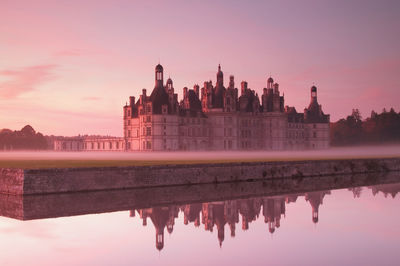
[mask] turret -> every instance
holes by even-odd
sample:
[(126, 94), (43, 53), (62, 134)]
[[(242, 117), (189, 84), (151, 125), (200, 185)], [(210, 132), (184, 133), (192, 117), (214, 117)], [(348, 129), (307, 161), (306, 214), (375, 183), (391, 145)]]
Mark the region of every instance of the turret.
[(217, 78), (217, 82), (216, 87), (223, 87), (223, 72), (221, 71), (221, 67), (219, 63), (218, 67)]
[(229, 87), (230, 89), (234, 89), (235, 85), (234, 84), (234, 77), (232, 74), (230, 77), (229, 83)]
[(317, 102), (317, 90), (316, 86), (312, 86), (311, 89), (311, 99), (312, 103), (313, 101)]
[(166, 83), (166, 89), (167, 93), (174, 94), (173, 82), (171, 78), (168, 78), (167, 82)]
[(272, 89), (273, 87), (274, 79), (273, 81), (272, 77), (269, 77), (267, 81), (267, 89)]
[(158, 88), (163, 87), (163, 67), (159, 64), (158, 64), (155, 69), (155, 88)]

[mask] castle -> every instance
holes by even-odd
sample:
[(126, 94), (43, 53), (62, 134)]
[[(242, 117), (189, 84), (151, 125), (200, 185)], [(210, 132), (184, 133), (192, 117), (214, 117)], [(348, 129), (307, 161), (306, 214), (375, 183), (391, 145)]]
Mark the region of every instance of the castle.
[(303, 113), (298, 113), (295, 108), (284, 105), (284, 96), (280, 94), (279, 86), (270, 76), (260, 98), (255, 91), (250, 89), (246, 81), (241, 81), (240, 92), (235, 86), (234, 76), (230, 76), (228, 86), (224, 87), (224, 75), (219, 64), (215, 87), (211, 81), (205, 81), (201, 90), (199, 85), (194, 85), (193, 89), (183, 88), (183, 99), (179, 102), (170, 77), (164, 84), (164, 73), (163, 68), (159, 63), (155, 68), (155, 87), (149, 96), (145, 88), (137, 101), (134, 96), (129, 97), (129, 102), (123, 108), (123, 138), (108, 138), (94, 137), (66, 138), (55, 141), (55, 150), (124, 150), (128, 151), (221, 150), (282, 150), (323, 149), (329, 147), (329, 128), (330, 116), (323, 113), (321, 106), (317, 100), (317, 90), (316, 86), (311, 86), (311, 102)]

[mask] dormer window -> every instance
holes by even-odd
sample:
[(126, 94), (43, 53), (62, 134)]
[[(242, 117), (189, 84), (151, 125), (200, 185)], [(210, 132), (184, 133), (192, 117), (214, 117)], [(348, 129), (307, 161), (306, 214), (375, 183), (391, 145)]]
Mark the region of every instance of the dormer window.
[(167, 105), (163, 105), (162, 108), (162, 114), (167, 114), (168, 112), (168, 106)]

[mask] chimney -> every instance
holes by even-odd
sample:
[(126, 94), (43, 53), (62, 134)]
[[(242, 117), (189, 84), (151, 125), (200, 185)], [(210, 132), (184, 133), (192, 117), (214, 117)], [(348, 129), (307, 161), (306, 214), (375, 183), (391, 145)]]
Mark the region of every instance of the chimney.
[(185, 87), (183, 89), (183, 98), (185, 99), (187, 96), (188, 89), (189, 88)]
[(133, 96), (131, 96), (129, 97), (130, 101), (130, 105), (132, 108), (135, 104), (135, 97)]
[(195, 93), (197, 97), (198, 99), (199, 97), (199, 85), (195, 84), (197, 85), (193, 85), (195, 86), (193, 88)]
[(243, 95), (247, 89), (247, 82), (246, 81), (242, 81), (241, 84), (241, 95)]

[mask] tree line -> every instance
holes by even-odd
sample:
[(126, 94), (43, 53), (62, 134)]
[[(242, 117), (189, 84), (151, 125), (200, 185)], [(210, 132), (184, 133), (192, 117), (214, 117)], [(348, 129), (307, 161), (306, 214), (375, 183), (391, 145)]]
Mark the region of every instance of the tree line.
[(20, 130), (13, 131), (9, 129), (4, 129), (0, 131), (0, 150), (43, 150), (48, 149), (48, 143), (45, 136), (38, 132), (37, 134), (35, 131), (29, 124)]
[(385, 109), (379, 114), (374, 111), (372, 111), (370, 116), (363, 120), (360, 111), (357, 109), (353, 109), (352, 114), (334, 123), (331, 123), (330, 130), (330, 136), (331, 146), (345, 146), (350, 145), (373, 144), (379, 144), (400, 142), (400, 113), (396, 113), (392, 107), (389, 112)]

